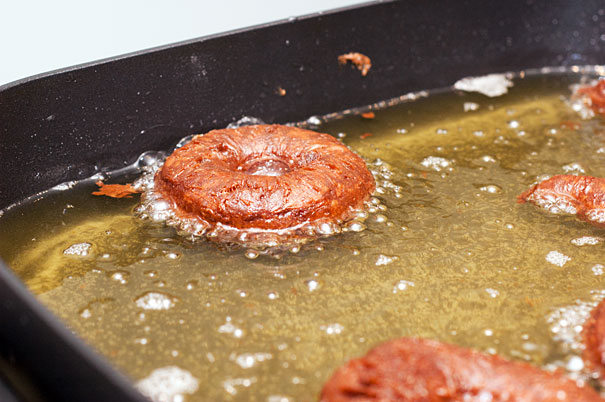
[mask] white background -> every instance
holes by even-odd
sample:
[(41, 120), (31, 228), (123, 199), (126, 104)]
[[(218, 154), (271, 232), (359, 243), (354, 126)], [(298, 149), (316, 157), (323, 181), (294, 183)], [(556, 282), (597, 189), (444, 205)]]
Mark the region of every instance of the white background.
[(0, 0), (0, 85), (33, 75), (69, 66), (148, 48), (281, 19), (337, 8), (361, 2), (361, 0), (273, 0), (269, 1), (235, 0), (164, 0), (106, 0), (102, 1), (68, 0)]

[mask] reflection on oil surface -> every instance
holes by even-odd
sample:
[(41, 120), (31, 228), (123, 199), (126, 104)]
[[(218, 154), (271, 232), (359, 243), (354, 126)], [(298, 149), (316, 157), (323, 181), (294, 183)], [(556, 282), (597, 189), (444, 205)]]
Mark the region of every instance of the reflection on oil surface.
[(605, 177), (605, 124), (598, 119), (582, 120), (564, 100), (569, 97), (569, 84), (580, 79), (578, 75), (546, 75), (517, 79), (507, 95), (492, 99), (479, 94), (446, 92), (376, 112), (374, 120), (353, 116), (323, 124), (319, 129), (341, 137), (345, 143), (369, 161), (378, 178), (376, 209), (365, 222), (366, 230), (319, 239), (277, 259), (203, 241), (192, 243), (175, 235), (174, 230), (132, 217), (137, 200), (92, 197), (93, 183), (84, 183), (6, 212), (2, 218), (1, 254), (35, 293), (73, 329), (139, 383), (140, 390), (159, 399), (185, 394), (185, 400), (315, 401), (323, 383), (337, 366), (387, 339), (404, 336), (427, 337), (500, 354), (542, 366), (560, 366), (574, 375), (582, 372), (577, 329), (604, 288), (605, 232), (569, 217), (549, 216), (530, 206), (516, 204), (516, 196), (545, 175), (574, 172)]

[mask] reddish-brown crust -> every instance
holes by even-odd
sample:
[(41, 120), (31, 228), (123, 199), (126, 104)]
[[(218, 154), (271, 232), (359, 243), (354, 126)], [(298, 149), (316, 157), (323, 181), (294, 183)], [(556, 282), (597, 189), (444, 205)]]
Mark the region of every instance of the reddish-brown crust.
[(97, 181), (95, 184), (99, 187), (99, 190), (92, 192), (93, 195), (102, 196), (106, 196), (114, 198), (131, 198), (133, 194), (140, 193), (129, 184), (106, 184), (101, 181)]
[(601, 301), (598, 306), (593, 309), (589, 318), (584, 325), (582, 334), (585, 346), (583, 356), (587, 366), (593, 370), (599, 373), (601, 377), (605, 377), (605, 301)]
[[(200, 135), (168, 157), (156, 176), (156, 190), (164, 197), (174, 202), (180, 215), (189, 218), (198, 218), (211, 224), (219, 223), (240, 229), (283, 229), (321, 220), (337, 221), (349, 219), (353, 209), (361, 208), (375, 188), (374, 180), (364, 161), (332, 136), (288, 126), (272, 125), (258, 125), (231, 129), (214, 130), (204, 135)], [(249, 170), (265, 162), (271, 161), (289, 171), (279, 176), (251, 175)]]
[(336, 371), (324, 386), (320, 398), (322, 402), (378, 401), (427, 402), (478, 401), (507, 402), (518, 401), (529, 402), (572, 401), (576, 402), (603, 401), (591, 387), (580, 387), (562, 374), (546, 372), (528, 364), (508, 361), (501, 357), (429, 340), (404, 338), (387, 342), (373, 349), (364, 357), (350, 361)]
[(600, 114), (605, 115), (605, 80), (600, 80), (595, 86), (582, 88), (578, 90), (578, 94), (582, 95), (586, 95), (590, 100), (590, 106), (595, 112)]
[(373, 112), (366, 112), (361, 114), (361, 117), (365, 119), (374, 119), (375, 117), (375, 113)]
[(596, 226), (605, 227), (605, 179), (590, 176), (556, 175), (533, 186), (517, 198), (519, 203), (529, 202), (549, 210), (554, 209), (548, 207), (558, 203), (561, 205), (567, 205), (575, 210), (575, 213), (579, 219), (586, 221)]
[(366, 76), (372, 66), (371, 59), (367, 56), (361, 53), (355, 52), (351, 52), (338, 56), (338, 60), (340, 64), (345, 64), (349, 62), (353, 63), (361, 72), (362, 76)]

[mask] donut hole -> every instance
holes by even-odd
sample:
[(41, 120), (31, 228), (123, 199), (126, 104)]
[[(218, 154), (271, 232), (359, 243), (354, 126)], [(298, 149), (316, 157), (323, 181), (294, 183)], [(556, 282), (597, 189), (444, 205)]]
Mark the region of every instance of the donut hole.
[(238, 167), (238, 170), (250, 175), (263, 176), (282, 176), (292, 171), (292, 169), (288, 163), (277, 157), (270, 157), (272, 158), (252, 159), (245, 162)]

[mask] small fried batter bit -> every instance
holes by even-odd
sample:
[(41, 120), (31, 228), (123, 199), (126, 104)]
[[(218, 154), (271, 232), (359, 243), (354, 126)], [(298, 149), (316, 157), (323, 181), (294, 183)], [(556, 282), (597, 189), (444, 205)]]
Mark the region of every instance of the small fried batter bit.
[(340, 64), (345, 64), (348, 62), (350, 62), (356, 66), (361, 72), (361, 76), (366, 76), (372, 66), (371, 59), (367, 56), (361, 53), (355, 52), (351, 52), (338, 56), (338, 60)]
[(106, 184), (101, 181), (97, 181), (95, 184), (99, 186), (99, 190), (92, 193), (93, 195), (102, 196), (107, 196), (113, 198), (132, 198), (132, 194), (140, 193), (130, 184)]

